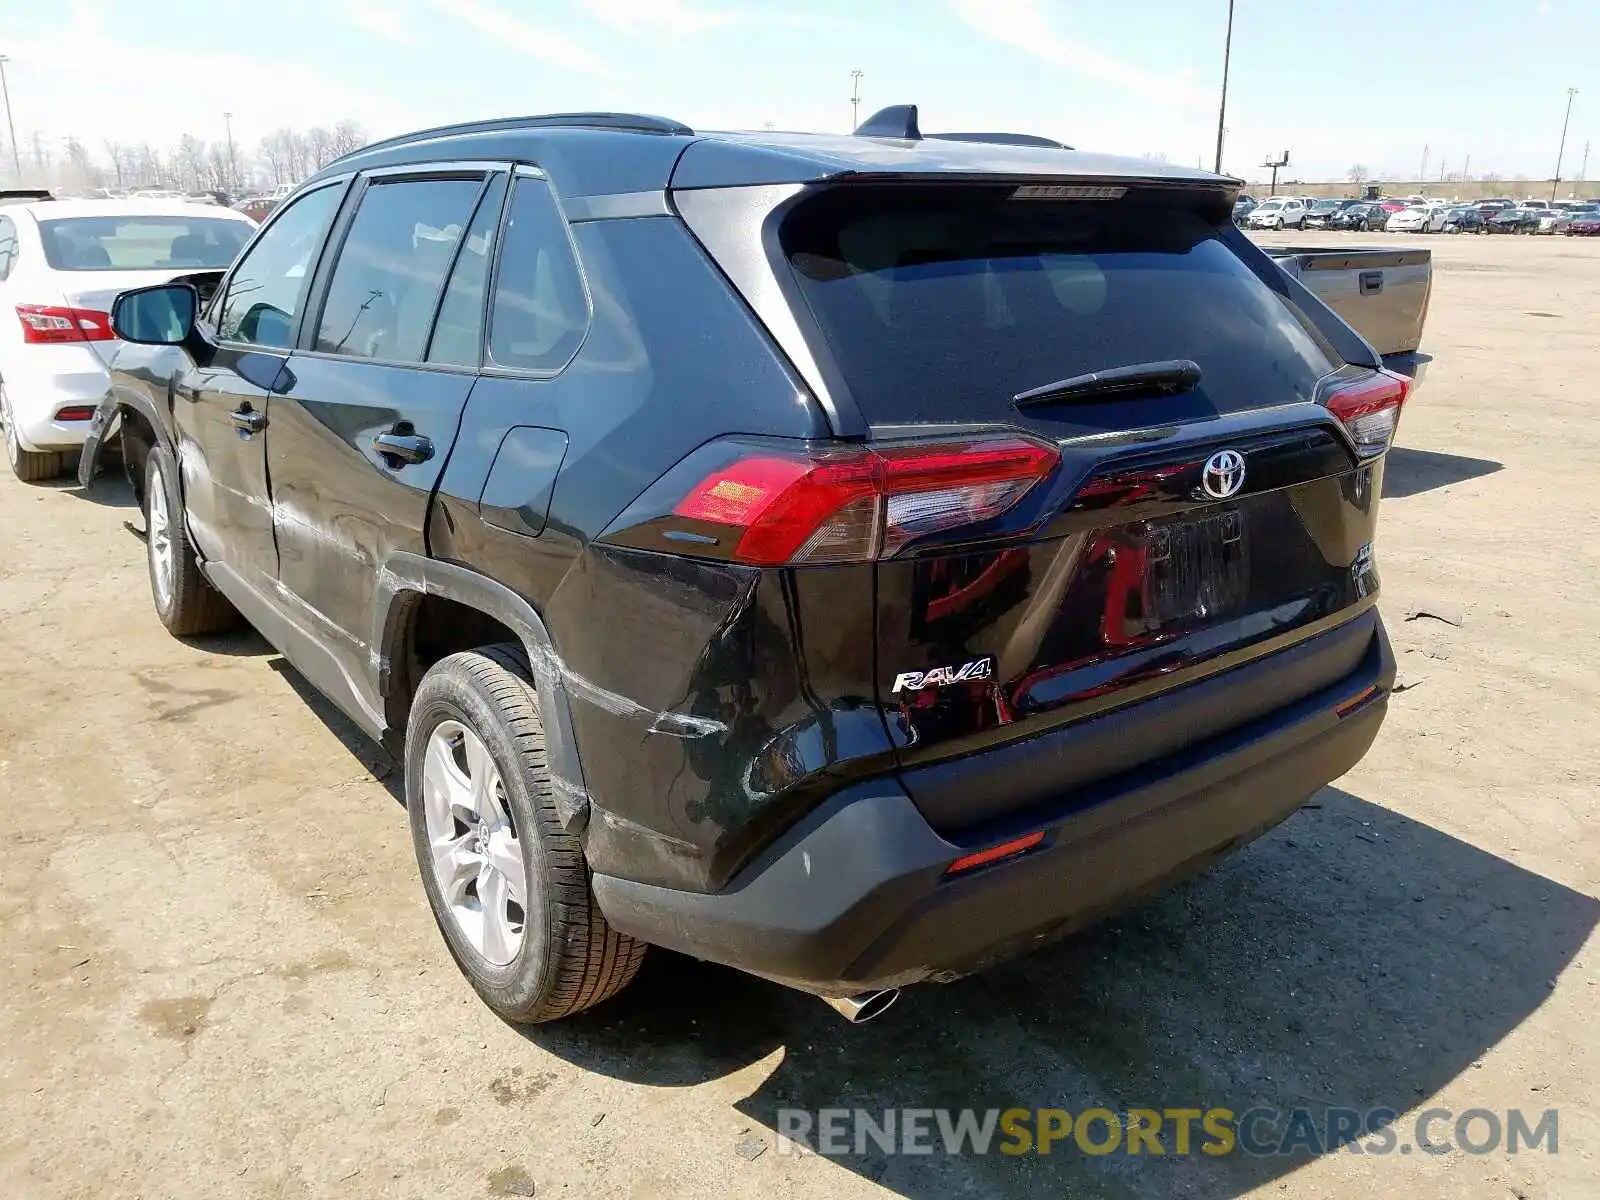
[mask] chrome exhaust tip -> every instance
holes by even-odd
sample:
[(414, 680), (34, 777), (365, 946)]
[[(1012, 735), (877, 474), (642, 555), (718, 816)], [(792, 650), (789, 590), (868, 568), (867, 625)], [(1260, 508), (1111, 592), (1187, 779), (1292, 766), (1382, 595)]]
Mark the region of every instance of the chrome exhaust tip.
[(900, 989), (894, 988), (860, 993), (846, 997), (821, 997), (827, 1004), (851, 1023), (863, 1023), (879, 1016), (895, 1003), (900, 993)]

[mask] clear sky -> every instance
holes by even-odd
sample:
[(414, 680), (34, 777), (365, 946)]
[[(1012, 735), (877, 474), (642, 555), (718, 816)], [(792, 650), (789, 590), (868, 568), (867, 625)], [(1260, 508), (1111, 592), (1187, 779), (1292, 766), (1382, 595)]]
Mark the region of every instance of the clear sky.
[[(435, 0), (133, 0), (42, 3), (0, 0), (0, 55), (5, 53), (18, 138), (78, 136), (99, 153), (104, 138), (166, 146), (186, 131), (221, 141), (223, 111), (232, 111), (235, 138), (247, 148), (275, 127), (359, 120), (373, 136), (470, 117), (584, 109), (658, 112), (706, 128), (846, 129), (852, 69), (862, 69), (862, 115), (888, 103), (917, 102), (925, 129), (1006, 129), (1042, 133), (1081, 147), (1211, 165), (1227, 0), (878, 0)], [(1357, 162), (1378, 178), (1415, 178), (1427, 146), (1428, 177), (1462, 170), (1543, 178), (1552, 174), (1568, 87), (1577, 87), (1563, 176), (1576, 177), (1586, 139), (1600, 143), (1600, 0), (1238, 0), (1224, 170), (1255, 181), (1267, 151), (1291, 151), (1289, 178), (1340, 178)], [(1600, 175), (1599, 144), (1590, 157), (1589, 176)]]

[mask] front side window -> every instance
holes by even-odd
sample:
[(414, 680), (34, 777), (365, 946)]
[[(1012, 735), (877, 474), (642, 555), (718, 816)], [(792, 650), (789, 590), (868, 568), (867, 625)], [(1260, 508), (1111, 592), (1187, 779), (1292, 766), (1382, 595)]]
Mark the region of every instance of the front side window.
[(587, 331), (589, 315), (588, 299), (565, 223), (547, 182), (525, 175), (516, 181), (501, 251), (491, 313), (490, 352), (494, 362), (503, 367), (535, 371), (560, 371), (576, 352)]
[(196, 270), (225, 268), (231, 263), (254, 230), (244, 219), (199, 216), (117, 214), (38, 221), (44, 253), (50, 268), (59, 271)]
[(332, 272), (314, 347), (324, 353), (397, 362), (422, 361), (440, 292), (482, 187), (482, 178), (420, 179), (372, 183), (364, 193)]
[(327, 186), (306, 194), (276, 217), (242, 259), (230, 277), (217, 312), (217, 334), (222, 341), (284, 349), (292, 345), (297, 317), (315, 255), (333, 218), (343, 191), (341, 186)]

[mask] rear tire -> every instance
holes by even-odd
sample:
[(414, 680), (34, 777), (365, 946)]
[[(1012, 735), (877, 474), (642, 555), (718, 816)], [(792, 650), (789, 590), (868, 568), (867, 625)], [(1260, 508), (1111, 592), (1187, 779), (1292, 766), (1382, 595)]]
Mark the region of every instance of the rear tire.
[(151, 447), (147, 458), (144, 491), (147, 555), (153, 605), (160, 620), (173, 636), (187, 637), (226, 632), (236, 627), (241, 619), (230, 603), (203, 577), (186, 531), (176, 465), (163, 446)]
[(1274, 220), (1273, 227), (1275, 231), (1281, 231), (1285, 228), (1283, 218), (1279, 217)]
[(0, 423), (4, 430), (3, 434), (7, 459), (13, 474), (22, 482), (41, 482), (56, 478), (66, 471), (68, 452), (38, 452), (26, 450), (21, 446), (4, 383), (0, 380)]
[(412, 703), (405, 741), (406, 800), (415, 851), (429, 905), (453, 958), (484, 1002), (501, 1017), (513, 1023), (540, 1023), (569, 1016), (608, 999), (632, 981), (642, 964), (647, 945), (610, 928), (595, 901), (580, 838), (564, 829), (557, 814), (537, 696), (521, 646), (497, 645), (447, 656), (425, 674)]

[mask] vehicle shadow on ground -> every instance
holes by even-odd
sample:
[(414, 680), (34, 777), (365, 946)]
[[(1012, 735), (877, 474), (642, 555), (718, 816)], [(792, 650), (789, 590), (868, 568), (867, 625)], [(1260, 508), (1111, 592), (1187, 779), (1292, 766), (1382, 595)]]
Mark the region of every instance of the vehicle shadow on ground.
[[(522, 1031), (533, 1043), (589, 1070), (655, 1086), (685, 1086), (723, 1077), (782, 1050), (781, 1063), (737, 1107), (770, 1144), (782, 1109), (884, 1108), (1200, 1108), (1387, 1107), (1404, 1113), (1466, 1070), (1537, 1008), (1600, 919), (1600, 903), (1430, 827), (1332, 787), (1284, 826), (1207, 874), (1068, 942), (975, 978), (911, 990), (879, 1021), (853, 1028), (813, 998), (724, 969), (657, 952), (633, 988), (590, 1015)], [(1174, 1155), (1169, 1131), (1166, 1157), (1086, 1156), (1067, 1141), (1049, 1155), (885, 1156), (874, 1151), (835, 1161), (906, 1197), (991, 1194), (1233, 1197), (1302, 1166), (1310, 1152), (1284, 1157)], [(1525, 1096), (1484, 1095), (1473, 1100), (1500, 1109), (1528, 1102)]]
[(1382, 494), (1384, 498), (1404, 498), (1461, 481), (1480, 477), (1500, 471), (1504, 466), (1499, 462), (1444, 453), (1394, 447), (1388, 453), (1385, 464)]
[(267, 665), (281, 676), (354, 758), (404, 807), (404, 773), (392, 757), (297, 671), (288, 661), (280, 656), (270, 660)]

